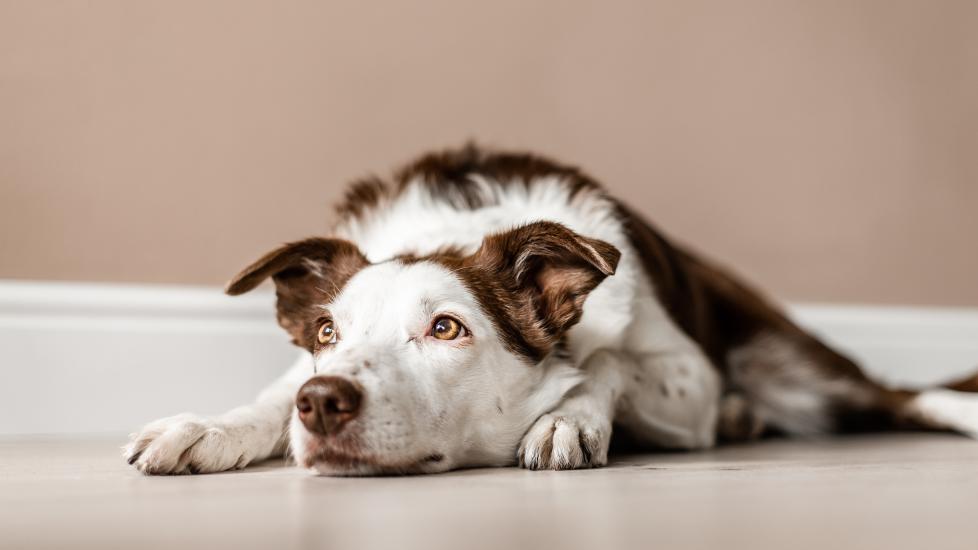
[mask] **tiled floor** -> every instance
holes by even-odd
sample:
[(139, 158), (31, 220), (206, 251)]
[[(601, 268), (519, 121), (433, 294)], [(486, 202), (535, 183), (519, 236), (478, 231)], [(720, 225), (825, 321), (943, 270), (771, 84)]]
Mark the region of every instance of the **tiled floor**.
[(121, 439), (0, 438), (0, 548), (47, 548), (302, 548), (487, 549), (548, 548), (605, 550), (613, 548), (822, 549), (857, 548), (906, 549), (978, 548), (978, 443), (951, 435), (916, 434), (846, 438), (815, 442), (774, 441), (695, 454), (654, 454), (620, 457), (610, 468), (570, 472), (531, 472), (515, 469), (471, 470), (429, 477), (344, 479), (316, 477), (276, 462), (230, 474), (161, 478), (143, 477), (123, 462), (118, 451)]

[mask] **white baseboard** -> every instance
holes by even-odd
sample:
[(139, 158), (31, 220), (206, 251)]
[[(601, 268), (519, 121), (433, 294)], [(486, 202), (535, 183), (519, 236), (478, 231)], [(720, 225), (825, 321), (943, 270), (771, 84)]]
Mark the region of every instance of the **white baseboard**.
[(795, 320), (838, 350), (852, 357), (872, 376), (894, 387), (916, 387), (949, 381), (978, 370), (978, 308), (935, 308), (927, 307), (794, 304), (788, 308)]
[[(154, 418), (186, 411), (214, 414), (251, 400), (261, 387), (290, 365), (298, 353), (274, 320), (273, 295), (266, 291), (235, 298), (225, 297), (217, 287), (148, 286), (0, 281), (0, 433), (65, 433), (129, 431)], [(866, 306), (798, 305), (789, 308), (798, 320), (865, 365), (870, 373), (892, 384), (918, 385), (952, 378), (978, 367), (978, 310)]]
[(217, 288), (49, 283), (0, 281), (0, 433), (63, 433), (132, 431), (148, 420), (181, 412), (217, 413), (252, 400), (261, 387), (291, 365), (298, 352), (275, 322), (272, 294), (265, 292), (230, 299)]

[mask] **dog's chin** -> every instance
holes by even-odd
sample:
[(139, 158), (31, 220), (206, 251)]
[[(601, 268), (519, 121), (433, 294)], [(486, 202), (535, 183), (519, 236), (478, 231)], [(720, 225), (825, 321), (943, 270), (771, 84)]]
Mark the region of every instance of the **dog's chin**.
[(417, 458), (402, 460), (392, 460), (371, 456), (363, 453), (331, 448), (329, 444), (321, 441), (310, 440), (305, 444), (305, 452), (300, 459), (300, 465), (320, 475), (331, 476), (374, 476), (397, 475), (413, 475), (442, 472), (450, 469), (444, 456), (439, 453), (430, 453)]

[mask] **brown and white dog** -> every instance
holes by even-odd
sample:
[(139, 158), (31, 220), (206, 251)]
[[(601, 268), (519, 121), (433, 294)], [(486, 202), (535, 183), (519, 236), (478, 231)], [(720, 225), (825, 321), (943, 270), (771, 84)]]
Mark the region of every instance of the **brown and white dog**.
[(489, 152), (470, 146), (423, 157), (398, 172), (390, 183), (374, 178), (354, 183), (337, 210), (338, 220), (329, 238), (309, 238), (275, 249), (241, 272), (226, 287), (232, 296), (250, 291), (270, 276), (277, 288), (278, 320), (305, 353), (295, 366), (251, 403), (213, 419), (184, 414), (150, 423), (124, 449), (129, 462), (146, 474), (204, 473), (233, 469), (290, 451), (299, 465), (324, 474), (346, 475), (439, 472), (462, 467), (519, 465), (532, 469), (568, 469), (605, 465), (613, 426), (646, 446), (675, 449), (706, 449), (720, 440), (749, 440), (770, 432), (809, 436), (840, 431), (905, 427), (947, 429), (978, 436), (978, 393), (978, 376), (944, 388), (918, 392), (888, 389), (868, 379), (854, 363), (809, 335), (743, 282), (669, 240), (579, 170), (534, 155)]

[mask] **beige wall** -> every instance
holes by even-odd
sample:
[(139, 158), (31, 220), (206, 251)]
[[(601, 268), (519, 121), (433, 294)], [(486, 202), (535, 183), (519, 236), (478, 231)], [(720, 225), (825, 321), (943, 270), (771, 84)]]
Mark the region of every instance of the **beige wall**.
[(421, 150), (474, 137), (486, 143), (536, 149), (580, 164), (671, 232), (743, 271), (777, 295), (789, 299), (978, 305), (978, 1), (564, 2), (492, 1), (267, 3), (0, 0), (0, 278), (193, 283), (219, 283), (275, 243), (324, 231), (328, 206), (349, 178), (374, 170), (382, 173)]

